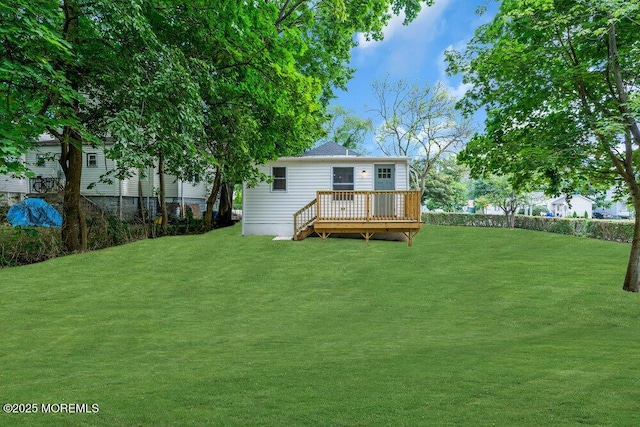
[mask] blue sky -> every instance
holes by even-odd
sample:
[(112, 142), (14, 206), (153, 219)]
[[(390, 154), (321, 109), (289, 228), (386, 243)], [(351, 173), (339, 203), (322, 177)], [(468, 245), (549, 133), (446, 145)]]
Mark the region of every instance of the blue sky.
[[(361, 36), (357, 37), (360, 43), (352, 52), (351, 66), (356, 69), (353, 79), (349, 82), (347, 91), (336, 91), (337, 98), (331, 102), (353, 111), (357, 117), (372, 119), (375, 127), (381, 120), (368, 110), (375, 105), (371, 84), (376, 80), (384, 80), (387, 75), (391, 81), (403, 79), (422, 85), (432, 85), (441, 80), (457, 96), (462, 96), (466, 90), (459, 76), (451, 77), (447, 76), (445, 70), (444, 51), (450, 47), (463, 48), (472, 37), (475, 29), (492, 18), (497, 8), (497, 2), (490, 0), (435, 0), (435, 6), (423, 8), (419, 16), (407, 26), (402, 26), (403, 16), (393, 17), (385, 29), (385, 37), (383, 41), (367, 41)], [(365, 150), (371, 154), (378, 153), (373, 141), (373, 135), (368, 135)], [(480, 6), (487, 6), (487, 12), (481, 16), (476, 15), (474, 11)]]

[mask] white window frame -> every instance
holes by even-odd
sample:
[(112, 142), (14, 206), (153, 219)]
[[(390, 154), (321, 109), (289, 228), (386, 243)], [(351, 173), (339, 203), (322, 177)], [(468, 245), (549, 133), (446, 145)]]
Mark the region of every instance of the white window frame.
[[(271, 187), (271, 192), (287, 192), (288, 186), (288, 172), (287, 167), (283, 166), (272, 166), (271, 171), (272, 180)], [(284, 177), (276, 177), (274, 171), (276, 169), (284, 169)], [(276, 188), (276, 182), (284, 183), (284, 188)]]
[[(355, 166), (332, 166), (332, 191), (355, 191)], [(351, 169), (352, 182), (348, 183), (336, 183), (335, 181), (336, 169)], [(342, 186), (349, 186), (353, 187), (349, 189), (336, 189), (336, 184)]]
[(97, 168), (98, 157), (97, 153), (87, 153), (86, 156), (86, 167), (89, 168)]

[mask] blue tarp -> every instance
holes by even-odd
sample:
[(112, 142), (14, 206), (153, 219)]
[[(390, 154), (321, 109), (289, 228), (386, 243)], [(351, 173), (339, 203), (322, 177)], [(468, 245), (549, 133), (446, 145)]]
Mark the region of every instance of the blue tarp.
[(37, 198), (29, 198), (22, 202), (11, 206), (7, 215), (7, 219), (14, 227), (21, 226), (62, 227), (62, 217), (59, 212), (44, 200)]

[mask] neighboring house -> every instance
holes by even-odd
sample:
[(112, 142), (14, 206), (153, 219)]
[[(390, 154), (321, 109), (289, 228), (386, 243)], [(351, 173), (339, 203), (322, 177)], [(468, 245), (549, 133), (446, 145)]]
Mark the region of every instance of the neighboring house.
[[(111, 184), (99, 182), (101, 176), (116, 166), (115, 161), (106, 158), (104, 149), (84, 146), (84, 159), (81, 183), (81, 194), (104, 211), (119, 215), (124, 219), (132, 219), (138, 210), (140, 197), (148, 211), (155, 214), (157, 205), (157, 191), (159, 187), (159, 179), (156, 168), (149, 168), (144, 175), (136, 170), (131, 178), (121, 180), (114, 178)], [(17, 178), (6, 175), (0, 175), (0, 194), (8, 205), (24, 199), (27, 195), (34, 196), (59, 192), (64, 186), (64, 175), (58, 161), (60, 154), (60, 143), (49, 136), (41, 136), (38, 147), (27, 152), (22, 158), (36, 177), (32, 178)], [(202, 212), (206, 205), (208, 190), (205, 184), (192, 184), (168, 175), (165, 178), (165, 194), (167, 201), (176, 212), (182, 207), (189, 205), (196, 211)]]
[(606, 192), (605, 200), (611, 204), (607, 207), (599, 207), (596, 209), (594, 209), (594, 213), (598, 213), (604, 218), (627, 219), (632, 216), (630, 210), (629, 206), (625, 203), (621, 201), (615, 201), (616, 195), (615, 189), (611, 189)]
[(575, 211), (576, 217), (584, 217), (586, 211), (586, 213), (588, 218), (592, 218), (592, 213), (594, 201), (582, 195), (572, 195), (568, 201), (565, 195), (549, 201), (548, 200), (547, 207), (552, 217), (573, 217)]
[[(243, 187), (243, 235), (293, 236), (298, 239), (315, 232), (325, 238), (339, 227), (342, 233), (360, 233), (367, 239), (375, 233), (380, 232), (378, 223), (382, 218), (400, 229), (385, 230), (408, 233), (410, 241), (416, 227), (414, 219), (419, 222), (420, 206), (417, 192), (409, 191), (409, 157), (366, 157), (330, 142), (296, 157), (284, 157), (259, 167), (261, 171), (272, 178), (271, 182), (263, 182), (252, 188)], [(294, 230), (294, 215), (298, 212), (300, 216)], [(411, 216), (412, 226), (403, 223), (409, 221)], [(385, 193), (376, 193), (372, 191), (385, 191)]]

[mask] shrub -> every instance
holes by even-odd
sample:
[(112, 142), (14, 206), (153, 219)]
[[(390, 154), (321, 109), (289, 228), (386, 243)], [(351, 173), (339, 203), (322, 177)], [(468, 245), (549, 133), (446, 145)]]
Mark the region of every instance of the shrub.
[(7, 216), (9, 208), (9, 207), (4, 201), (0, 201), (0, 224), (1, 224), (6, 221)]
[(0, 268), (5, 267), (29, 264), (44, 261), (62, 255), (60, 229), (54, 228), (18, 227), (14, 228), (4, 227), (0, 231), (2, 238), (0, 241)]
[[(61, 237), (61, 232), (59, 228), (34, 227), (0, 227), (0, 268), (36, 263), (63, 255)], [(88, 250), (95, 250), (118, 245), (146, 238), (147, 230), (143, 225), (131, 225), (121, 221), (111, 215), (106, 217), (89, 219), (87, 224), (88, 232)]]
[[(634, 222), (630, 221), (611, 220), (613, 221), (583, 219), (525, 216), (515, 216), (515, 228), (549, 232), (621, 242), (631, 242), (633, 237)], [(453, 213), (429, 213), (422, 214), (422, 221), (427, 224), (438, 225), (488, 227), (506, 227), (506, 219), (504, 215), (461, 214)]]

